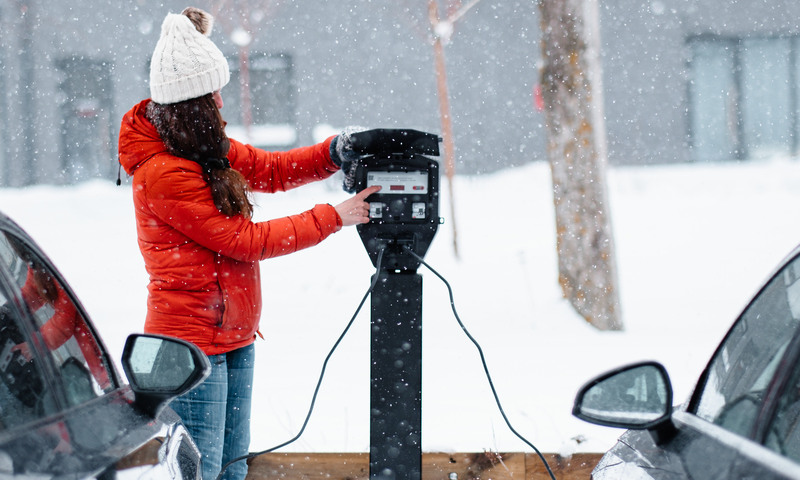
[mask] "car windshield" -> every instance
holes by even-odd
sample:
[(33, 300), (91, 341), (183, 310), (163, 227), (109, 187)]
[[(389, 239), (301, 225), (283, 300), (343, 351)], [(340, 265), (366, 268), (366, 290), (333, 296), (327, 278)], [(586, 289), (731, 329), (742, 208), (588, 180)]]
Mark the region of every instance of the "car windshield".
[(800, 316), (800, 260), (795, 258), (769, 282), (743, 313), (718, 350), (708, 368), (704, 384), (700, 386), (699, 397), (695, 411), (698, 416), (744, 436), (752, 436), (755, 420), (763, 400), (764, 394), (787, 347), (796, 334)]

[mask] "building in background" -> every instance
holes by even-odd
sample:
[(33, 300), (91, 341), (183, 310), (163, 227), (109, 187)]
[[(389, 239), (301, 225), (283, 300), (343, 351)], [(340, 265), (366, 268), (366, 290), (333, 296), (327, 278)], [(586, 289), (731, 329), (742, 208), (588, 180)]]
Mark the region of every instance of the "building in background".
[[(615, 165), (723, 161), (797, 156), (800, 139), (800, 2), (781, 0), (726, 1), (720, 0), (608, 0), (600, 5), (609, 161)], [(212, 37), (229, 58), (233, 80), (223, 91), (229, 135), (278, 150), (311, 143), (345, 126), (402, 127), (441, 132), (426, 0), (369, 1), (250, 0), (248, 23), (257, 28), (243, 40), (237, 25), (238, 12), (220, 11)], [(97, 178), (117, 178), (116, 143), (120, 118), (134, 103), (148, 96), (148, 63), (164, 16), (190, 4), (210, 10), (221, 1), (125, 0), (54, 2), (46, 0), (0, 0), (0, 186), (19, 186), (39, 183), (66, 184)], [(458, 22), (451, 42), (445, 47), (458, 174), (478, 174), (545, 159), (544, 119), (536, 94), (540, 51), (537, 3), (526, 0), (482, 0)], [(241, 78), (249, 78), (250, 95), (241, 95)], [(246, 43), (249, 61), (241, 62), (241, 50)], [(237, 114), (249, 110), (249, 121)]]

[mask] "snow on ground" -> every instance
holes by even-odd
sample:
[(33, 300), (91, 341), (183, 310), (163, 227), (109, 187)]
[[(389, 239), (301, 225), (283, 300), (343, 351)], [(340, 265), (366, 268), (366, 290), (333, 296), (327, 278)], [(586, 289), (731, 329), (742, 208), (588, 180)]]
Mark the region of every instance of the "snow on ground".
[[(773, 268), (800, 240), (800, 162), (784, 160), (759, 163), (610, 168), (609, 193), (618, 260), (624, 332), (602, 333), (587, 325), (561, 298), (557, 277), (553, 204), (548, 165), (540, 162), (490, 175), (455, 178), (456, 222), (451, 218), (445, 179), (441, 213), (445, 219), (425, 260), (451, 282), (459, 315), (483, 349), (503, 406), (515, 429), (544, 452), (570, 452), (575, 437), (584, 438), (577, 450), (594, 452), (607, 450), (622, 431), (589, 425), (570, 416), (575, 391), (592, 376), (625, 363), (651, 358), (663, 362), (672, 376), (677, 401), (685, 400), (712, 351), (742, 307)], [(258, 340), (251, 451), (274, 447), (296, 435), (304, 420), (323, 360), (369, 286), (373, 268), (354, 228), (348, 228), (312, 249), (262, 263), (265, 308), (261, 328), (267, 340)], [(130, 187), (97, 180), (77, 187), (38, 187), (0, 190), (0, 209), (11, 216), (42, 244), (77, 292), (114, 355), (119, 358), (126, 335), (143, 329), (147, 280), (136, 243)], [(506, 426), (495, 405), (476, 350), (458, 326), (452, 314), (445, 286), (423, 267), (423, 451), (529, 451)], [(369, 308), (368, 303), (331, 359), (312, 418), (303, 437), (283, 451), (318, 452), (367, 452), (369, 447)], [(316, 203), (336, 203), (346, 198), (335, 178), (294, 192), (257, 197), (259, 220), (303, 211)], [(457, 227), (460, 258), (453, 256), (453, 223)]]

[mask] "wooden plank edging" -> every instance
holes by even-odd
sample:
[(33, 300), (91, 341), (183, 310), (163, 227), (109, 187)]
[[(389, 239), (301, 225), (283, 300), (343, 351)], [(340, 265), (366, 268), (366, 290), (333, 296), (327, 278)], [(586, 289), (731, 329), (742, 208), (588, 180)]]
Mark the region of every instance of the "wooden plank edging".
[[(422, 454), (422, 480), (450, 480), (451, 473), (457, 474), (457, 480), (550, 480), (547, 470), (536, 453), (513, 452), (509, 453), (481, 452), (477, 453), (433, 453)], [(257, 456), (249, 462), (248, 480), (369, 480), (369, 455), (365, 453), (273, 453)], [(589, 479), (591, 471), (603, 455), (596, 453), (579, 453), (567, 458), (551, 453), (544, 453), (545, 457), (557, 480)]]

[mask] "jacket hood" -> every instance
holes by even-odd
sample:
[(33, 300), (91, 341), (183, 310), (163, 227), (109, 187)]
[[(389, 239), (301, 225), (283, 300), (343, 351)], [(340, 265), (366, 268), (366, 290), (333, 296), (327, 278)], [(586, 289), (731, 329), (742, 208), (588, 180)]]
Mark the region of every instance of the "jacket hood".
[(151, 100), (147, 99), (142, 101), (125, 114), (121, 123), (118, 148), (119, 162), (128, 175), (133, 175), (136, 169), (147, 160), (158, 154), (167, 152), (166, 148), (153, 125), (146, 119), (145, 114), (146, 107)]

